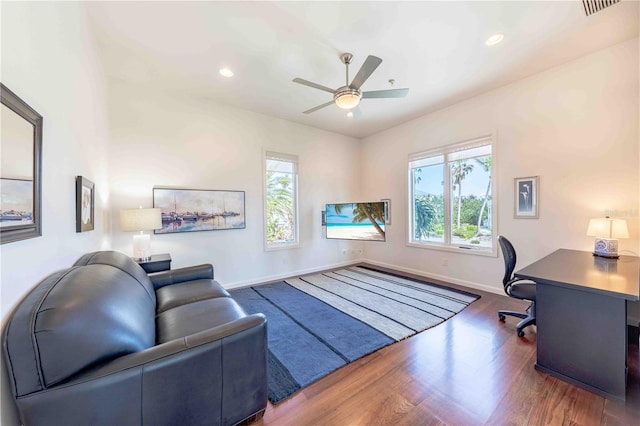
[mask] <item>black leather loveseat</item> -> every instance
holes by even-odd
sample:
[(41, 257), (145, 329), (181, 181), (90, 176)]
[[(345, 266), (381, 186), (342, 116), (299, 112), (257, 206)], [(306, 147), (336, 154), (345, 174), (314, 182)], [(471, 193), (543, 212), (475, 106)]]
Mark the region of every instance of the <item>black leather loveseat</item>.
[(85, 254), (71, 268), (52, 274), (37, 285), (20, 303), (8, 319), (2, 339), (5, 362), (12, 390), (22, 421), (26, 425), (129, 425), (218, 425), (232, 425), (260, 415), (267, 405), (266, 338), (266, 320), (262, 314), (247, 315), (219, 283), (213, 280), (213, 266), (202, 265), (147, 275), (138, 264), (122, 253), (110, 251)]

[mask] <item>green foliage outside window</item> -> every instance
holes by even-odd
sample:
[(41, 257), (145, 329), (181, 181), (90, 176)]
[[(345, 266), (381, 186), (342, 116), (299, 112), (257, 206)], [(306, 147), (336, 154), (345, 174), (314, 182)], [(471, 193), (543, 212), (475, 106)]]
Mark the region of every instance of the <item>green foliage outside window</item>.
[(291, 175), (287, 173), (279, 173), (268, 171), (266, 177), (267, 220), (267, 243), (294, 241), (295, 237), (295, 217), (294, 192), (293, 181)]
[[(492, 158), (489, 154), (448, 161), (445, 154), (443, 163), (431, 162), (411, 169), (413, 185), (413, 240), (418, 241), (442, 242), (453, 245), (460, 244), (491, 245), (491, 206), (492, 202), (491, 185)], [(441, 177), (450, 179), (449, 194), (444, 194), (444, 183), (436, 181)], [(451, 232), (449, 236), (445, 235), (445, 221), (447, 221)], [(443, 164), (446, 168), (442, 175), (438, 173)], [(445, 212), (445, 195), (447, 199), (448, 210)], [(474, 148), (470, 148), (468, 152), (473, 153)]]

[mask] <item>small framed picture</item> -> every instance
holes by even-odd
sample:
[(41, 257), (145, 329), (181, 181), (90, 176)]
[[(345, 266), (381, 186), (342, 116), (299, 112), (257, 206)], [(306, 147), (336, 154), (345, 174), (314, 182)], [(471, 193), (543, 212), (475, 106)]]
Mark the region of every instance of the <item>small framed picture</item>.
[(515, 190), (514, 199), (515, 203), (514, 208), (514, 218), (538, 218), (539, 190), (539, 179), (538, 175), (533, 177), (523, 177), (514, 179), (514, 186)]
[(94, 216), (95, 194), (94, 183), (87, 179), (81, 176), (76, 176), (76, 232), (84, 232), (94, 230)]
[(391, 223), (391, 213), (390, 206), (391, 200), (389, 199), (381, 199), (381, 201), (385, 203), (384, 213), (385, 225), (390, 225)]

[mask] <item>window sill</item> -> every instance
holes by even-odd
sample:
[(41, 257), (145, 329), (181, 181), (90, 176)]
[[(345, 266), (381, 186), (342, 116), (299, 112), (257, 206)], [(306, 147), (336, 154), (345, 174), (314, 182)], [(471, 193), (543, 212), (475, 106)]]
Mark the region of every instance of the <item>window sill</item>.
[(478, 248), (467, 246), (447, 246), (439, 244), (431, 243), (420, 243), (408, 242), (407, 246), (416, 248), (433, 250), (450, 252), (473, 255), (489, 257), (497, 257), (497, 248)]
[(269, 244), (269, 245), (265, 244), (264, 249), (264, 251), (276, 251), (281, 250), (299, 248), (300, 244), (297, 240), (296, 242), (276, 243)]

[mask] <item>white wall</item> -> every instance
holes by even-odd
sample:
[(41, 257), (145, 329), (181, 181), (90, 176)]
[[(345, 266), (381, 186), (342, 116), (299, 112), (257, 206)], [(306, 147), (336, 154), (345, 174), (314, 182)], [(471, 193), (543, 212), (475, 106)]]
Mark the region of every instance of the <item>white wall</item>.
[[(153, 252), (171, 252), (175, 268), (208, 261), (216, 265), (216, 277), (228, 288), (347, 263), (353, 259), (341, 254), (341, 248), (364, 247), (368, 260), (501, 292), (502, 260), (406, 247), (407, 154), (496, 130), (499, 198), (499, 232), (511, 237), (518, 250), (520, 267), (560, 247), (592, 250), (592, 238), (584, 236), (588, 218), (610, 214), (628, 219), (632, 239), (620, 241), (623, 250), (638, 254), (640, 156), (638, 138), (638, 39), (632, 40), (410, 122), (362, 141), (257, 114), (175, 95), (143, 91), (120, 84), (105, 85), (81, 3), (1, 3), (1, 81), (44, 117), (43, 158), (43, 237), (0, 245), (0, 291), (2, 319), (28, 290), (50, 272), (70, 265), (84, 252), (110, 247), (131, 253), (131, 234), (119, 231), (118, 212), (121, 208), (152, 205), (152, 186), (245, 190), (246, 196), (247, 229), (152, 236)], [(263, 251), (262, 162), (263, 148), (300, 155), (301, 248), (270, 252)], [(351, 243), (323, 239), (319, 215), (325, 203), (378, 198), (392, 198), (392, 224), (387, 229), (388, 243)], [(540, 220), (513, 220), (513, 177), (540, 175), (541, 179)], [(75, 203), (74, 176), (83, 175), (96, 183), (96, 224), (93, 232), (75, 234)], [(17, 423), (3, 370), (1, 424)], [(449, 261), (448, 268), (441, 265), (445, 256)]]
[[(171, 253), (173, 268), (207, 262), (215, 265), (215, 278), (228, 288), (287, 276), (340, 264), (354, 257), (341, 255), (341, 247), (353, 247), (354, 243), (324, 239), (320, 216), (325, 203), (355, 200), (360, 192), (360, 140), (238, 109), (165, 93), (144, 91), (119, 82), (109, 87), (111, 139), (109, 148), (112, 161), (109, 168), (113, 226), (113, 248), (128, 253), (132, 253), (132, 234), (120, 231), (118, 216), (121, 208), (152, 207), (152, 187), (175, 187), (192, 189), (237, 190), (245, 191), (246, 211), (246, 229), (151, 235), (152, 253)], [(300, 248), (265, 252), (263, 242), (263, 153), (264, 149), (299, 155), (299, 171)]]
[[(507, 236), (515, 245), (518, 255), (518, 267), (522, 267), (560, 248), (593, 250), (593, 238), (585, 235), (589, 218), (609, 215), (627, 219), (631, 238), (620, 242), (621, 253), (638, 255), (639, 249), (639, 135), (638, 131), (639, 99), (638, 39), (634, 39), (414, 120), (363, 140), (362, 159), (362, 181), (365, 198), (392, 198), (392, 225), (387, 228), (388, 243), (384, 245), (369, 244), (365, 248), (365, 257), (369, 260), (497, 292), (502, 292), (501, 280), (504, 269), (502, 258), (486, 257), (407, 247), (407, 157), (410, 153), (495, 132), (497, 136), (496, 156), (499, 203), (494, 210), (498, 215), (498, 233)], [(540, 175), (540, 219), (513, 219), (513, 178)], [(448, 259), (448, 266), (443, 266), (443, 259)]]
[[(109, 233), (104, 216), (108, 202), (106, 105), (104, 78), (98, 65), (81, 5), (74, 3), (15, 3), (3, 2), (1, 13), (1, 82), (43, 116), (42, 211), (42, 237), (0, 245), (1, 282), (1, 313), (3, 320), (19, 299), (40, 280), (51, 272), (70, 265), (83, 253), (109, 245)], [(75, 175), (84, 175), (95, 183), (97, 189), (95, 231), (76, 234), (75, 229)], [(2, 367), (2, 425), (9, 425), (17, 422), (10, 389)]]

